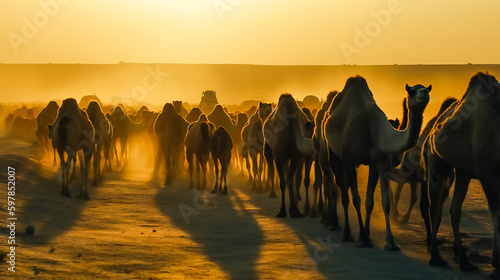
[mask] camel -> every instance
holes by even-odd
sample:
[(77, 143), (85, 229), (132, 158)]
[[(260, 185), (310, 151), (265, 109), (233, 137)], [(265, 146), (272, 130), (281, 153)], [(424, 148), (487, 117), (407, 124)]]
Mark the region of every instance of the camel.
[(233, 139), (233, 146), (235, 163), (234, 165), (238, 167), (238, 164), (242, 174), (243, 172), (243, 163), (244, 159), (242, 155), (243, 141), (241, 134), (243, 129), (245, 125), (248, 121), (248, 116), (244, 113), (238, 113), (236, 117), (237, 125), (237, 130)]
[[(37, 126), (36, 135), (38, 139), (40, 146), (42, 150), (42, 156), (46, 154), (50, 153), (50, 146), (48, 125), (53, 124), (57, 116), (58, 108), (59, 110), (59, 105), (54, 101), (50, 101), (46, 107), (38, 114), (37, 119)], [(54, 158), (53, 165), (56, 166), (56, 152), (54, 149)]]
[[(70, 98), (64, 100), (58, 111), (57, 117), (53, 125), (49, 127), (53, 146), (59, 154), (63, 176), (62, 188), (61, 195), (69, 197), (71, 196), (69, 188), (69, 174), (71, 161), (76, 159), (77, 153), (80, 162), (82, 182), (80, 197), (90, 199), (87, 188), (87, 181), (90, 168), (90, 161), (92, 157), (94, 136), (94, 128), (86, 113), (79, 108), (75, 99)], [(65, 161), (65, 153), (68, 155)]]
[[(259, 102), (257, 111), (254, 114), (248, 121), (243, 128), (241, 132), (242, 141), (243, 141), (242, 155), (245, 160), (249, 175), (249, 183), (252, 182), (252, 190), (260, 193), (264, 191), (262, 187), (262, 175), (264, 159), (263, 151), (264, 149), (264, 145), (263, 124), (271, 112), (272, 108), (270, 103), (265, 103)], [(252, 161), (252, 172), (250, 169), (250, 158)], [(253, 179), (252, 177), (252, 173), (253, 171)], [(259, 156), (259, 159), (256, 157)]]
[(305, 155), (314, 154), (314, 149), (312, 139), (308, 139), (303, 135), (314, 129), (314, 123), (308, 121), (306, 116), (303, 111), (299, 108), (294, 98), (289, 94), (282, 94), (279, 99), (277, 108), (269, 115), (264, 124), (263, 130), (265, 142), (264, 153), (269, 166), (269, 173), (268, 178), (274, 178), (274, 173), (273, 162), (279, 175), (281, 194), (281, 206), (277, 217), (287, 217), (285, 202), (285, 191), (288, 187), (290, 202), (289, 212), (291, 217), (296, 218), (304, 216), (299, 212), (293, 188), (294, 184), (293, 180), (298, 166), (299, 160)]
[(173, 101), (173, 105), (175, 109), (176, 112), (184, 118), (188, 115), (188, 112), (186, 108), (182, 105), (182, 101)]
[(189, 122), (192, 123), (198, 121), (199, 118), (202, 113), (202, 111), (197, 107), (193, 107), (190, 112), (186, 115), (185, 119)]
[[(133, 122), (127, 114), (126, 115), (121, 106), (116, 106), (111, 114), (106, 114), (107, 119), (108, 119), (113, 127), (112, 146), (113, 150), (118, 162), (123, 164), (126, 162), (128, 153), (127, 142), (129, 138), (132, 134), (137, 134), (147, 129), (151, 119), (153, 117), (153, 113), (148, 111), (143, 112), (143, 118), (141, 123), (137, 123)], [(118, 141), (120, 142), (121, 156), (118, 155), (116, 144)], [(148, 114), (144, 115), (145, 112), (149, 112)]]
[[(233, 142), (230, 135), (223, 126), (217, 128), (211, 138), (210, 143), (210, 151), (211, 155), (215, 168), (216, 181), (212, 193), (220, 192), (223, 194), (227, 194), (227, 174), (229, 166), (231, 159), (231, 153), (233, 146)], [(218, 180), (219, 176), (219, 163), (221, 167), (220, 176), (220, 184)], [(224, 189), (222, 189), (222, 184), (224, 180)]]
[(422, 154), (422, 162), (428, 185), (428, 193), (430, 201), (430, 213), (432, 229), (432, 238), (430, 248), (431, 258), (429, 262), (432, 265), (446, 265), (446, 261), (441, 258), (438, 247), (437, 235), (441, 220), (443, 203), (448, 195), (454, 169), (455, 175), (455, 188), (450, 211), (451, 224), (453, 229), (455, 260), (459, 262), (462, 271), (474, 271), (479, 269), (470, 263), (462, 244), (460, 229), (461, 209), (471, 179), (479, 179), (487, 200), (493, 222), (494, 234), (493, 259), (492, 264), (495, 269), (490, 278), (500, 279), (500, 231), (499, 227), (500, 221), (499, 189), (500, 175), (498, 171), (500, 167), (500, 145), (498, 141), (500, 134), (498, 128), (500, 124), (500, 84), (493, 75), (480, 72), (473, 76), (463, 97), (448, 108), (436, 121), (424, 144)]
[[(432, 87), (425, 87), (421, 85), (410, 86), (406, 85), (406, 90), (408, 94), (409, 120), (407, 129), (403, 131), (396, 130), (388, 121), (386, 116), (376, 103), (365, 79), (359, 75), (348, 79), (343, 90), (335, 98), (330, 106), (328, 118), (324, 120), (323, 132), (328, 145), (331, 164), (337, 184), (340, 188), (345, 220), (345, 224), (342, 241), (353, 241), (349, 224), (348, 210), (349, 204), (348, 191), (350, 187), (353, 198), (353, 204), (357, 213), (359, 223), (360, 247), (373, 247), (369, 238), (369, 230), (370, 216), (373, 209), (373, 194), (379, 178), (381, 187), (382, 201), (386, 224), (386, 241), (385, 250), (399, 250), (399, 246), (394, 241), (390, 225), (390, 204), (388, 192), (389, 186), (389, 173), (391, 169), (391, 155), (402, 153), (415, 145), (422, 125), (423, 113), (430, 99), (429, 94)], [(366, 225), (363, 226), (360, 207), (361, 201), (358, 191), (356, 168), (359, 164), (369, 165), (370, 169), (367, 189), (366, 206)]]
[[(305, 194), (304, 215), (309, 215), (310, 211), (309, 187), (310, 183), (310, 173), (315, 154), (309, 154), (302, 157), (300, 161), (297, 169), (295, 181), (296, 191), (296, 197), (295, 195), (297, 201), (301, 200), (300, 189), (302, 182), (302, 171), (304, 168), (304, 180)], [(306, 116), (308, 122), (314, 123), (314, 118), (309, 108), (305, 107), (300, 108)], [(310, 131), (305, 131), (304, 136), (307, 138), (312, 138), (315, 130), (308, 130)]]
[(165, 162), (166, 172), (165, 185), (169, 185), (175, 177), (179, 170), (178, 169), (182, 152), (184, 149), (184, 140), (189, 124), (181, 115), (177, 113), (173, 105), (169, 103), (166, 103), (163, 108), (162, 112), (158, 116), (154, 125), (154, 130), (159, 139), (158, 152), (159, 153), (155, 158), (159, 159), (163, 156)]
[[(327, 143), (323, 135), (323, 126), (322, 124), (329, 115), (329, 109), (333, 100), (337, 95), (339, 91), (331, 91), (328, 95), (320, 110), (317, 114), (315, 121), (316, 125), (313, 137), (313, 141), (315, 152), (315, 181), (313, 185), (314, 195), (310, 217), (317, 217), (321, 212), (321, 222), (326, 227), (330, 226), (330, 230), (339, 230), (340, 228), (337, 213), (337, 208), (338, 186), (335, 184), (333, 172), (330, 165)], [(322, 196), (321, 187), (323, 186), (324, 201), (324, 205), (322, 202)]]
[[(197, 174), (197, 189), (204, 189), (206, 182), (207, 162), (209, 157), (210, 149), (209, 145), (210, 143), (210, 138), (215, 125), (209, 123), (205, 114), (201, 114), (198, 121), (190, 124), (185, 138), (186, 156), (189, 165), (190, 179), (190, 189), (193, 189), (193, 172), (194, 164), (196, 164)], [(200, 173), (200, 164), (203, 172), (203, 182), (201, 186), (199, 177)], [(196, 159), (193, 163), (193, 156), (196, 155)]]
[(105, 154), (104, 155), (104, 163), (110, 165), (110, 154), (112, 135), (112, 127), (110, 123), (102, 111), (100, 106), (98, 102), (93, 100), (89, 102), (88, 106), (86, 109), (87, 114), (94, 128), (95, 133), (94, 142), (94, 179), (92, 185), (96, 186), (98, 182), (102, 182), (103, 178), (104, 178), (103, 171), (101, 168), (101, 153)]
[(422, 146), (438, 117), (453, 103), (458, 100), (450, 97), (444, 100), (437, 114), (427, 123), (418, 139), (417, 145), (402, 154), (402, 159), (399, 168), (395, 168), (391, 173), (391, 180), (398, 183), (394, 198), (390, 191), (391, 208), (391, 218), (397, 220), (399, 215), (398, 206), (402, 189), (405, 183), (410, 184), (411, 190), (411, 195), (410, 204), (408, 209), (399, 222), (407, 225), (412, 210), (417, 200), (417, 184), (421, 184), (421, 197), (422, 197), (420, 206), (428, 232), (429, 240), (430, 242), (430, 227), (429, 220), (425, 218), (428, 217), (428, 202), (425, 198), (427, 195), (427, 188), (422, 183), (424, 182), (422, 170), (420, 166)]

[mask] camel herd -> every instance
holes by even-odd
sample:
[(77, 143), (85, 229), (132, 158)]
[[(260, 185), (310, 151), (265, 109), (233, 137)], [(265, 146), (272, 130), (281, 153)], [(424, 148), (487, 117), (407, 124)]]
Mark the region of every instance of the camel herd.
[[(63, 173), (62, 195), (70, 196), (69, 183), (70, 168), (79, 160), (82, 180), (81, 197), (89, 198), (87, 187), (91, 158), (94, 159), (94, 184), (102, 182), (104, 173), (129, 161), (128, 140), (130, 135), (141, 133), (147, 134), (154, 148), (156, 173), (163, 164), (165, 168), (165, 185), (172, 184), (187, 162), (190, 179), (190, 188), (204, 189), (207, 183), (207, 173), (212, 167), (215, 171), (216, 181), (212, 192), (228, 193), (227, 178), (228, 168), (247, 169), (249, 183), (255, 193), (268, 192), (270, 197), (276, 197), (274, 184), (278, 182), (281, 193), (281, 204), (277, 217), (321, 216), (321, 223), (333, 230), (341, 230), (337, 209), (337, 201), (342, 202), (344, 217), (342, 242), (354, 241), (349, 223), (349, 189), (359, 225), (359, 247), (373, 247), (370, 237), (370, 218), (374, 205), (374, 192), (379, 182), (386, 225), (386, 250), (399, 250), (391, 230), (391, 220), (395, 220), (400, 216), (397, 208), (403, 184), (411, 184), (411, 204), (400, 221), (407, 224), (412, 209), (417, 201), (417, 185), (421, 184), (420, 211), (425, 225), (431, 265), (446, 265), (439, 253), (437, 238), (444, 202), (448, 195), (451, 184), (456, 183), (450, 212), (454, 238), (455, 258), (465, 272), (479, 269), (470, 263), (463, 247), (460, 232), (461, 207), (471, 179), (477, 179), (481, 182), (492, 215), (494, 230), (493, 277), (500, 277), (500, 176), (497, 171), (500, 166), (500, 85), (494, 76), (487, 73), (478, 73), (472, 77), (462, 99), (448, 98), (443, 101), (439, 112), (422, 128), (424, 111), (430, 99), (431, 86), (406, 86), (407, 95), (404, 101), (402, 122), (389, 120), (376, 103), (365, 79), (359, 76), (349, 78), (341, 92), (331, 91), (319, 109), (302, 108), (290, 94), (281, 94), (277, 104), (261, 102), (249, 112), (230, 112), (219, 104), (207, 115), (197, 107), (188, 111), (179, 100), (165, 105), (159, 114), (143, 107), (134, 115), (128, 115), (122, 106), (116, 106), (106, 114), (95, 100), (82, 109), (73, 98), (65, 99), (60, 107), (53, 100), (38, 114), (36, 132), (43, 154), (49, 153), (51, 146), (58, 155)], [(365, 202), (366, 216), (362, 217), (360, 196), (358, 191), (357, 168), (366, 164), (369, 168)], [(304, 212), (299, 211), (300, 189), (303, 184), (306, 190)], [(309, 198), (310, 173), (314, 166), (313, 198)], [(395, 195), (391, 190), (390, 181), (398, 183)], [(287, 210), (285, 196), (288, 189), (289, 198)]]

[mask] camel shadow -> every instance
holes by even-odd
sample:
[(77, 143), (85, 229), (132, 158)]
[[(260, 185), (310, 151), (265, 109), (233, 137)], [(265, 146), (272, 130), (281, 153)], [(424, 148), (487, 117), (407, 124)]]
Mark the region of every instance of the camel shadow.
[[(450, 268), (444, 269), (428, 266), (425, 242), (425, 234), (423, 230), (417, 234), (412, 234), (408, 237), (395, 235), (401, 246), (401, 252), (388, 252), (383, 249), (385, 242), (385, 229), (382, 225), (383, 221), (383, 214), (377, 213), (378, 217), (372, 220), (377, 223), (377, 228), (373, 224), (371, 236), (374, 248), (358, 248), (358, 242), (341, 242), (342, 236), (342, 231), (332, 231), (322, 225), (319, 218), (306, 217), (298, 219), (290, 218), (275, 218), (290, 228), (301, 242), (308, 256), (292, 269), (299, 271), (315, 270), (327, 279), (338, 279), (339, 275), (349, 275), (349, 279), (386, 279), (390, 274), (392, 278), (423, 279), (443, 279), (444, 274), (446, 279), (481, 279), (485, 276), (484, 272), (469, 274), (462, 274), (456, 265), (450, 263)], [(273, 211), (263, 211), (263, 215), (273, 218), (279, 209), (279, 201), (264, 199), (252, 199), (252, 203), (259, 209), (269, 209), (269, 204), (274, 205)], [(349, 217), (354, 239), (359, 240), (357, 222), (356, 217)], [(411, 244), (416, 242), (415, 238), (421, 239), (418, 249), (424, 253), (424, 259), (420, 259), (414, 251), (416, 247)], [(341, 205), (338, 205), (339, 221), (342, 227), (344, 224)], [(244, 193), (251, 196), (256, 196), (246, 189), (240, 189)], [(299, 201), (299, 211), (304, 211), (303, 201)], [(354, 207), (351, 206), (350, 211), (354, 211)], [(304, 197), (303, 188), (301, 197)]]
[[(260, 252), (260, 247), (264, 239), (263, 233), (257, 222), (236, 193), (229, 190), (229, 195), (204, 193), (187, 189), (190, 180), (178, 178), (174, 186), (160, 187), (155, 197), (156, 206), (164, 215), (168, 217), (173, 225), (189, 234), (192, 240), (198, 244), (207, 258), (218, 265), (227, 274), (230, 279), (254, 279), (258, 278), (256, 267)], [(242, 241), (242, 236), (248, 236), (248, 238)]]
[[(15, 197), (16, 201), (14, 218), (17, 217), (16, 226), (16, 238), (20, 239), (22, 244), (45, 244), (68, 231), (74, 226), (79, 219), (86, 204), (87, 200), (76, 198), (79, 191), (80, 180), (77, 179), (70, 183), (71, 191), (74, 197), (70, 198), (64, 197), (60, 195), (61, 189), (59, 177), (55, 170), (42, 165), (41, 163), (26, 156), (10, 154), (5, 154), (0, 157), (0, 168), (7, 171), (7, 166), (13, 167), (16, 171), (16, 190)], [(35, 233), (32, 235), (25, 233), (26, 226), (35, 226)], [(1, 227), (0, 232), (7, 234), (8, 228)], [(2, 196), (7, 194), (2, 192)]]

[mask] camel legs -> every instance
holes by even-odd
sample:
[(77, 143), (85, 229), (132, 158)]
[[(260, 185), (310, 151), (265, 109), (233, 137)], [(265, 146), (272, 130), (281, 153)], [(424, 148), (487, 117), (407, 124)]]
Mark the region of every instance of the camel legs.
[(312, 157), (308, 156), (305, 160), (304, 182), (306, 198), (304, 207), (305, 215), (309, 215), (310, 211), (310, 202), (309, 195), (310, 177), (310, 173), (312, 165)]
[(287, 174), (286, 184), (288, 189), (290, 205), (289, 209), (290, 215), (290, 217), (295, 218), (305, 217), (299, 212), (293, 188), (294, 186), (294, 177), (299, 170), (297, 170), (301, 155), (295, 155), (295, 156), (291, 158), (289, 162), (289, 166)]
[(479, 269), (470, 263), (468, 259), (465, 251), (462, 245), (460, 230), (461, 210), (462, 205), (467, 193), (469, 184), (471, 179), (464, 174), (460, 171), (456, 169), (456, 180), (454, 193), (450, 210), (450, 215), (454, 238), (454, 245), (455, 261), (458, 261), (460, 265), (460, 269), (463, 271), (476, 271)]
[(162, 150), (163, 150), (163, 156), (165, 164), (165, 180), (164, 185), (169, 185), (170, 183), (170, 177), (169, 175), (171, 171), (171, 165), (170, 154), (169, 147), (167, 147), (167, 144), (165, 144)]
[(265, 144), (264, 149), (264, 153), (268, 166), (268, 173), (266, 185), (266, 190), (268, 191), (269, 190), (267, 186), (269, 186), (270, 190), (270, 194), (269, 195), (270, 198), (275, 198), (276, 196), (274, 185), (274, 160), (271, 147), (267, 144)]
[(302, 200), (302, 198), (300, 194), (300, 188), (302, 184), (302, 172), (304, 165), (304, 159), (302, 156), (297, 164), (297, 168), (295, 176), (295, 193), (296, 197), (295, 198), (295, 202), (298, 203), (298, 201)]
[(390, 225), (390, 206), (391, 208), (389, 197), (389, 183), (390, 185), (389, 176), (391, 165), (390, 157), (389, 159), (383, 162), (379, 163), (377, 168), (379, 172), (379, 176), (381, 188), (382, 204), (385, 217), (386, 227), (386, 244), (384, 249), (388, 251), (400, 250), (399, 246), (394, 242), (394, 240)]
[(254, 178), (252, 176), (252, 169), (250, 163), (249, 156), (248, 154), (245, 156), (246, 166), (248, 173), (249, 178), (248, 180), (248, 184), (252, 184), (254, 182)]
[(371, 244), (369, 236), (370, 236), (370, 226), (371, 214), (373, 210), (374, 206), (374, 193), (379, 179), (379, 175), (378, 171), (375, 167), (371, 166), (370, 166), (369, 170), (369, 174), (367, 188), (365, 204), (366, 211), (365, 228), (368, 238), (368, 243), (366, 243), (367, 247), (370, 247)]
[[(350, 186), (352, 196), (353, 204), (356, 211), (359, 225), (360, 247), (366, 247), (366, 244), (369, 244), (369, 239), (363, 223), (361, 211), (361, 200), (358, 189), (356, 168), (355, 165), (343, 163), (343, 164), (348, 184), (349, 187), (343, 188), (342, 201), (344, 205), (344, 208), (348, 208), (349, 204), (349, 197), (347, 192)], [(346, 214), (346, 220), (348, 220), (348, 216)], [(347, 210), (344, 211), (347, 213)]]
[(485, 178), (481, 178), (480, 180), (483, 190), (488, 201), (490, 211), (492, 218), (494, 233), (494, 241), (493, 254), (492, 265), (495, 269), (493, 273), (490, 275), (490, 279), (500, 279), (500, 255), (499, 257), (500, 249), (500, 207), (498, 199), (499, 195), (498, 191), (499, 189), (499, 183), (500, 179), (498, 175), (494, 176), (490, 174), (486, 174)]
[(275, 158), (276, 168), (279, 178), (281, 194), (281, 203), (280, 212), (275, 216), (278, 217), (286, 217), (287, 215), (285, 203), (286, 180), (285, 178), (284, 167), (284, 161), (279, 158)]
[[(311, 218), (315, 218), (318, 217), (319, 213), (321, 212), (319, 208), (320, 203), (322, 207), (321, 191), (321, 187), (323, 183), (322, 176), (322, 172), (321, 172), (318, 160), (316, 155), (316, 159), (314, 162), (314, 169), (315, 173), (313, 187), (314, 194), (312, 208), (310, 209), (310, 213), (309, 213)], [(318, 191), (319, 193), (319, 199), (318, 196)]]
[[(214, 194), (218, 192), (219, 184), (218, 185), (219, 173), (219, 169), (218, 158), (216, 157), (212, 154), (212, 158), (215, 170), (215, 177), (216, 179), (214, 187), (212, 193), (214, 193)], [(222, 185), (222, 178), (221, 176), (221, 180), (220, 184)]]
[[(333, 155), (329, 161), (328, 151), (321, 151), (319, 154), (319, 160), (321, 169), (325, 177), (324, 184), (324, 189), (325, 205), (321, 221), (325, 226), (330, 226), (330, 230), (339, 230), (340, 228), (338, 220), (337, 209), (338, 188), (335, 182), (337, 182), (337, 184), (341, 183), (339, 177), (335, 177), (332, 169), (333, 159)], [(348, 228), (348, 223), (346, 223), (346, 224)]]
[(224, 161), (220, 161), (219, 159), (221, 166), (221, 174), (220, 185), (219, 189), (223, 188), (222, 187), (222, 182), (224, 179), (224, 189), (222, 190), (222, 194), (227, 194), (228, 190), (227, 185), (227, 174), (230, 163), (230, 159)]
[(62, 187), (61, 194), (62, 196), (71, 197), (71, 195), (69, 189), (69, 173), (70, 169), (71, 159), (69, 155), (67, 161), (65, 161), (64, 156), (64, 152), (62, 149), (58, 149), (58, 153), (60, 158), (60, 163), (62, 174)]
[(193, 153), (191, 153), (189, 149), (186, 149), (186, 158), (188, 162), (188, 166), (190, 175), (190, 189), (193, 189)]
[(428, 192), (430, 203), (430, 210), (431, 226), (432, 232), (430, 250), (431, 258), (428, 262), (432, 265), (437, 265), (442, 266), (447, 264), (441, 257), (439, 252), (437, 240), (437, 234), (441, 221), (443, 204), (448, 195), (449, 190), (445, 185), (448, 173), (453, 169), (448, 164), (436, 156), (431, 154), (432, 155), (428, 155), (427, 163), (428, 169)]
[(101, 158), (101, 154), (102, 144), (98, 144), (100, 145), (96, 145), (96, 147), (94, 151), (94, 180), (92, 184), (94, 186), (96, 186), (98, 182), (102, 181), (101, 175), (102, 176), (100, 168)]
[[(203, 180), (201, 188), (201, 190), (204, 190), (207, 182), (206, 174), (207, 172), (207, 166), (208, 156), (203, 156), (199, 159), (203, 174)], [(199, 169), (198, 170), (199, 172)]]
[(254, 177), (251, 191), (255, 191), (258, 192), (258, 185), (257, 187), (258, 182), (256, 181), (261, 181), (260, 175), (258, 171), (258, 166), (257, 155), (259, 154), (253, 153), (249, 154), (250, 158), (251, 156), (252, 162), (252, 168)]
[(87, 150), (79, 153), (78, 152), (79, 162), (80, 160), (80, 165), (82, 180), (82, 184), (81, 191), (79, 197), (89, 199), (90, 197), (88, 193), (88, 189), (87, 188), (88, 182), (87, 182), (90, 169), (90, 163), (92, 156), (92, 150), (91, 148)]
[(400, 198), (400, 197), (404, 184), (403, 182), (398, 182), (395, 194), (393, 195), (391, 187), (389, 187), (389, 195), (391, 202), (391, 218), (395, 220), (397, 220), (399, 216), (398, 205)]
[[(417, 184), (416, 182), (412, 182), (410, 183), (411, 193), (410, 204), (408, 209), (400, 221), (401, 224), (407, 224), (409, 221), (409, 217), (410, 219), (411, 212), (417, 200)], [(396, 197), (399, 201), (398, 191), (396, 194)], [(397, 206), (397, 201), (396, 199), (395, 206), (396, 208)], [(398, 184), (398, 189), (400, 195), (401, 191), (399, 190), (399, 186)]]

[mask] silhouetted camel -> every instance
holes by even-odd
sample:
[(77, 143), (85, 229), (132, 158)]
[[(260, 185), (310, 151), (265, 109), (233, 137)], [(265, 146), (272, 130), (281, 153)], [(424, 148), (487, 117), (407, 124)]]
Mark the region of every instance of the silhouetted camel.
[[(210, 138), (215, 125), (209, 123), (205, 115), (203, 113), (197, 122), (190, 124), (185, 138), (186, 152), (186, 158), (189, 164), (190, 180), (190, 188), (193, 189), (193, 172), (194, 164), (196, 164), (197, 174), (197, 189), (204, 189), (206, 182), (207, 163), (210, 152)], [(199, 177), (200, 173), (200, 164), (203, 172), (203, 182), (201, 186)], [(193, 162), (193, 156), (196, 156), (196, 160)]]
[[(348, 214), (349, 200), (348, 191), (350, 187), (353, 198), (353, 204), (357, 212), (359, 224), (360, 246), (367, 247), (372, 246), (369, 236), (369, 230), (370, 216), (373, 209), (373, 194), (379, 178), (381, 183), (382, 201), (386, 223), (386, 250), (400, 250), (393, 238), (389, 219), (390, 205), (388, 192), (389, 184), (389, 173), (392, 167), (391, 155), (402, 153), (415, 145), (422, 125), (422, 118), (423, 112), (429, 101), (429, 93), (431, 87), (426, 88), (421, 85), (410, 87), (406, 85), (410, 113), (408, 127), (405, 131), (398, 131), (389, 123), (386, 116), (377, 105), (369, 88), (364, 78), (357, 76), (348, 79), (342, 92), (338, 94), (331, 104), (328, 117), (324, 122), (324, 135), (328, 144), (331, 166), (334, 172), (336, 181), (341, 191), (345, 222), (343, 241), (353, 241), (349, 224), (349, 218)], [(366, 206), (366, 226), (363, 225), (361, 214), (361, 200), (358, 192), (356, 167), (361, 164), (369, 165), (370, 169), (367, 189)]]
[[(87, 187), (87, 181), (90, 168), (90, 161), (92, 157), (94, 136), (94, 129), (86, 113), (79, 108), (75, 99), (71, 98), (64, 100), (60, 108), (54, 125), (49, 128), (50, 130), (53, 147), (57, 149), (60, 159), (63, 178), (61, 195), (70, 197), (69, 182), (69, 174), (71, 161), (76, 159), (77, 153), (79, 158), (81, 170), (82, 182), (80, 197), (85, 198), (89, 198)], [(68, 155), (65, 160), (65, 153)]]
[(479, 269), (470, 263), (462, 244), (460, 229), (461, 207), (467, 193), (468, 187), (471, 179), (478, 179), (481, 183), (486, 197), (493, 221), (494, 239), (492, 264), (495, 269), (489, 278), (500, 279), (500, 200), (500, 191), (498, 187), (500, 180), (500, 141), (500, 129), (500, 85), (494, 76), (480, 72), (473, 76), (470, 81), (467, 89), (461, 100), (454, 103), (442, 114), (437, 119), (423, 146), (423, 166), (428, 184), (428, 193), (430, 201), (430, 213), (432, 228), (432, 237), (430, 249), (431, 258), (429, 262), (432, 265), (446, 265), (445, 261), (441, 258), (438, 247), (437, 235), (441, 220), (443, 203), (448, 195), (454, 171), (455, 171), (455, 186), (450, 215), (454, 238), (454, 244), (455, 260), (459, 262), (462, 271), (474, 271)]
[[(211, 136), (210, 145), (210, 151), (211, 155), (215, 168), (216, 181), (212, 193), (222, 192), (222, 194), (227, 194), (227, 174), (231, 158), (231, 153), (233, 146), (233, 142), (229, 134), (223, 126), (217, 128), (213, 135)], [(221, 167), (220, 174), (220, 184), (219, 181), (219, 163)], [(224, 180), (224, 189), (221, 188)]]
[[(55, 101), (50, 101), (46, 107), (38, 114), (37, 119), (37, 126), (36, 135), (38, 139), (40, 146), (42, 150), (42, 156), (46, 154), (50, 153), (51, 144), (49, 140), (49, 132), (48, 125), (52, 125), (56, 119), (59, 106)], [(53, 153), (54, 157), (53, 165), (56, 166), (56, 152), (54, 149)]]
[(90, 101), (86, 110), (88, 116), (94, 128), (95, 132), (94, 143), (94, 178), (93, 185), (97, 185), (98, 182), (102, 182), (104, 177), (103, 170), (104, 168), (101, 169), (101, 153), (105, 154), (104, 155), (104, 162), (109, 164), (110, 158), (110, 154), (112, 134), (112, 127), (110, 123), (102, 111), (100, 106), (98, 102), (94, 101)]

